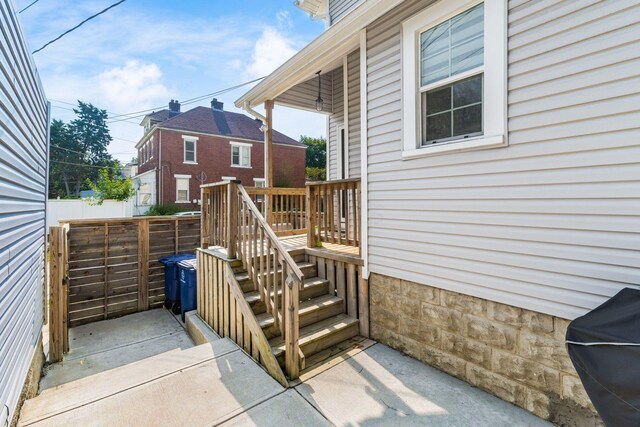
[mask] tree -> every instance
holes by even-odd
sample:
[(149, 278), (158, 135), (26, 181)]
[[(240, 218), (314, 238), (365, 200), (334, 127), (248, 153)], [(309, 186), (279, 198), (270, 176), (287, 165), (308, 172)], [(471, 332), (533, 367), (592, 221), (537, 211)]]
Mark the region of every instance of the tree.
[(326, 140), (323, 138), (314, 138), (306, 136), (301, 136), (299, 141), (307, 146), (306, 161), (306, 167), (319, 168), (326, 168)]
[(87, 179), (87, 184), (95, 193), (93, 204), (101, 205), (104, 201), (108, 199), (120, 201), (125, 201), (134, 196), (135, 192), (131, 179), (122, 177), (120, 170), (120, 164), (116, 161), (109, 167), (105, 167), (99, 170), (96, 184)]
[(87, 180), (97, 182), (99, 168), (111, 165), (112, 160), (111, 155), (107, 152), (107, 148), (112, 139), (106, 123), (107, 115), (106, 111), (98, 108), (89, 103), (78, 101), (78, 108), (73, 110), (78, 117), (67, 124), (59, 120), (53, 120), (51, 127), (50, 182), (50, 197), (64, 196), (69, 197), (79, 197), (80, 191), (85, 188)]

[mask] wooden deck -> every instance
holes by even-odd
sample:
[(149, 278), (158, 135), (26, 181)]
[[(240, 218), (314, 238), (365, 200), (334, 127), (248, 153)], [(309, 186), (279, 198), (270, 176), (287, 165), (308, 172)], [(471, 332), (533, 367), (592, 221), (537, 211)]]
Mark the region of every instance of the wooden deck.
[(324, 256), (349, 259), (347, 260), (358, 265), (362, 265), (362, 261), (358, 247), (323, 242), (321, 247), (307, 248), (307, 235), (298, 235), (296, 236), (288, 236), (279, 238), (285, 248), (289, 250), (306, 249), (311, 254), (317, 253), (316, 254)]

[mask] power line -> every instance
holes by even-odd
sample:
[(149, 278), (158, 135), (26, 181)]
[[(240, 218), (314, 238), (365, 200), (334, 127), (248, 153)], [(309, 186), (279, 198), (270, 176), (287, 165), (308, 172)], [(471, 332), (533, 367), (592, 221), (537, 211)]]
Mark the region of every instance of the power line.
[(74, 27), (66, 31), (54, 39), (48, 42), (40, 48), (32, 52), (32, 54), (37, 53), (58, 40), (77, 29), (87, 22), (91, 20), (113, 8), (121, 4), (127, 0), (120, 0), (99, 12), (87, 18)]
[[(262, 77), (238, 84), (218, 91), (192, 98), (182, 102), (181, 105), (187, 105), (201, 101), (208, 98), (212, 96), (220, 95), (225, 93), (230, 92), (241, 87), (263, 80), (266, 76)], [(144, 117), (147, 113), (152, 112), (156, 110), (164, 108), (166, 106), (161, 106), (148, 109), (125, 114), (116, 115), (109, 118), (112, 119), (116, 119), (120, 117), (126, 117), (131, 119), (136, 118)], [(119, 120), (112, 120), (107, 123), (113, 123), (118, 122), (125, 119)]]
[(40, 0), (35, 0), (27, 6), (18, 12), (21, 13), (25, 11), (38, 2)]
[(103, 169), (103, 168), (107, 168), (117, 170), (122, 169), (119, 167), (112, 166), (106, 165), (102, 166), (96, 165), (91, 165), (78, 163), (66, 162), (54, 159), (50, 159), (50, 162), (54, 162), (54, 163), (70, 165), (75, 166), (89, 167)]
[[(73, 109), (64, 107), (57, 105), (52, 104), (52, 107), (63, 110), (75, 112), (77, 110)], [(139, 126), (139, 124), (140, 123), (131, 121), (128, 119), (123, 119), (120, 121), (125, 121), (129, 123), (134, 124), (137, 126)], [(108, 122), (107, 122), (105, 123), (110, 123)], [(53, 101), (52, 99), (51, 101)]]

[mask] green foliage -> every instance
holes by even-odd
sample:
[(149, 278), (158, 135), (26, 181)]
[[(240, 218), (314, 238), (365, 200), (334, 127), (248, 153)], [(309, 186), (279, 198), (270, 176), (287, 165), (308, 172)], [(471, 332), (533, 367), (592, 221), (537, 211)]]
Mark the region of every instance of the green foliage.
[(130, 178), (125, 178), (120, 175), (120, 168), (118, 162), (114, 162), (112, 166), (103, 168), (99, 170), (96, 184), (87, 179), (87, 184), (95, 193), (95, 197), (91, 203), (101, 205), (106, 199), (121, 201), (125, 201), (134, 196), (135, 192), (132, 182)]
[(325, 181), (326, 179), (326, 169), (324, 168), (308, 167), (305, 169), (306, 175), (306, 177), (308, 181)]
[(54, 119), (51, 124), (50, 141), (51, 146), (50, 155), (50, 178), (49, 197), (55, 197), (78, 198), (81, 190), (89, 188), (87, 182), (97, 182), (101, 168), (111, 166), (112, 156), (107, 152), (107, 148), (112, 139), (106, 123), (107, 113), (91, 104), (78, 101), (78, 108), (73, 110), (78, 117), (67, 124), (59, 120)]
[(156, 204), (151, 207), (145, 214), (147, 216), (171, 216), (183, 211), (183, 210), (178, 207), (174, 205), (162, 205)]
[(326, 155), (327, 143), (324, 138), (314, 138), (302, 135), (299, 141), (307, 146), (306, 155), (306, 167), (317, 168), (326, 168)]

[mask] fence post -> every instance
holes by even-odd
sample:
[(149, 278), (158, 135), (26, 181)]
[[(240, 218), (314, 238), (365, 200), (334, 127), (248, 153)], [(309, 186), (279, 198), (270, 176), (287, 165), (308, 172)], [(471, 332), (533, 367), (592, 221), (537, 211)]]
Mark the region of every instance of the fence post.
[(64, 313), (66, 306), (64, 283), (65, 268), (64, 264), (66, 259), (64, 251), (65, 249), (66, 231), (63, 227), (55, 226), (51, 226), (49, 234), (49, 281), (50, 293), (49, 308), (50, 312), (49, 319), (49, 353), (50, 363), (61, 361), (65, 348), (65, 317)]
[(228, 194), (227, 195), (227, 225), (228, 223), (227, 232), (227, 256), (231, 259), (235, 259), (237, 251), (238, 225), (238, 186), (241, 181), (231, 181), (227, 187)]
[(146, 219), (140, 219), (137, 224), (138, 252), (138, 311), (144, 311), (149, 309), (149, 294), (148, 290), (149, 268), (149, 221)]

